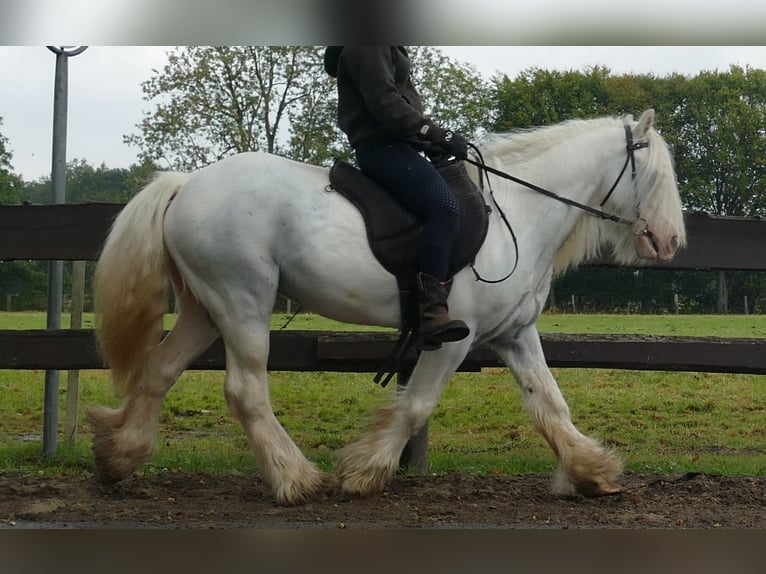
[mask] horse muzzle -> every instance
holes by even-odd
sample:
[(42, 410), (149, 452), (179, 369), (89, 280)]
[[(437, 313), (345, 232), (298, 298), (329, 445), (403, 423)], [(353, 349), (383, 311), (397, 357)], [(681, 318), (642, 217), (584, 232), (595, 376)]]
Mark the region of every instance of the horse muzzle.
[(671, 236), (665, 241), (661, 241), (650, 229), (648, 223), (645, 219), (641, 218), (634, 225), (634, 232), (637, 242), (637, 254), (639, 258), (649, 260), (659, 259), (662, 262), (668, 262), (672, 260), (680, 244), (679, 238), (676, 234)]

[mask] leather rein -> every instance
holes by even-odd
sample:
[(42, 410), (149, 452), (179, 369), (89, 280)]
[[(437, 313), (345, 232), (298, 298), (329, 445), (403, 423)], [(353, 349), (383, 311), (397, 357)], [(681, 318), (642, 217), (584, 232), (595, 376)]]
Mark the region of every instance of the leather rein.
[[(646, 221), (642, 218), (631, 220), (619, 216), (559, 195), (551, 191), (487, 165), (477, 147), (473, 144), (469, 144), (478, 159), (466, 158), (465, 161), (479, 168), (480, 187), (483, 187), (483, 172), (494, 175), (515, 182), (543, 195), (567, 205), (575, 207), (597, 217), (632, 227), (634, 235), (652, 235), (648, 228)], [(631, 177), (634, 181), (637, 175), (634, 151), (649, 147), (649, 142), (634, 142), (631, 128), (628, 124), (624, 124), (626, 140), (626, 158), (621, 170), (616, 179), (603, 199), (598, 206), (603, 207), (618, 185), (626, 171), (628, 164), (631, 164)], [(509, 278), (515, 270), (518, 262), (518, 244), (514, 233), (504, 213), (494, 198), (494, 194), (487, 177), (487, 182), (493, 202), (510, 233), (517, 251), (516, 263), (511, 271), (503, 279), (493, 280), (487, 280), (481, 277), (473, 265), (471, 266), (477, 281), (489, 283), (499, 283)]]

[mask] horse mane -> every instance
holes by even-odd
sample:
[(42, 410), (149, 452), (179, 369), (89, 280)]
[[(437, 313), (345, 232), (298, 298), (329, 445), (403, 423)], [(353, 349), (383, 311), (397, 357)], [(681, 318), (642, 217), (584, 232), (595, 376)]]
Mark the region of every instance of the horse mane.
[[(632, 116), (609, 116), (591, 119), (572, 119), (556, 124), (501, 133), (490, 133), (485, 135), (482, 142), (482, 153), (487, 163), (503, 164), (511, 167), (541, 153), (565, 140), (600, 128), (623, 125), (626, 121), (635, 126)], [(572, 232), (559, 249), (554, 261), (553, 275), (559, 275), (587, 261), (597, 260), (605, 256), (604, 250), (611, 248), (610, 258), (620, 265), (634, 265), (638, 264), (631, 235), (620, 229), (618, 224), (583, 213)], [(676, 190), (674, 165), (668, 145), (655, 129), (651, 128), (644, 139), (649, 142), (647, 163), (638, 170), (636, 184), (639, 188), (651, 190), (642, 198), (642, 210), (673, 212), (673, 207), (680, 204), (680, 198)], [(685, 236), (680, 241), (685, 244)], [(682, 221), (678, 228), (683, 229)]]
[(482, 153), (489, 164), (493, 158), (496, 162), (512, 165), (526, 160), (539, 154), (553, 146), (560, 145), (563, 140), (567, 140), (598, 128), (613, 125), (622, 125), (623, 119), (615, 117), (603, 117), (592, 119), (569, 119), (557, 124), (539, 127), (519, 129), (501, 133), (488, 133), (482, 139)]

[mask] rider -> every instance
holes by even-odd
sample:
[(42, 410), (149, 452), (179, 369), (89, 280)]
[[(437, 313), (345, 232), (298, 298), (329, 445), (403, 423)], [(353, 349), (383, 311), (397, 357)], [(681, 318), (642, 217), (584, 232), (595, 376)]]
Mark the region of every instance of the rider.
[(450, 188), (433, 165), (420, 152), (447, 154), (461, 160), (467, 158), (467, 140), (459, 134), (440, 127), (424, 115), (420, 97), (411, 79), (409, 57), (403, 46), (375, 46), (355, 47), (331, 46), (326, 49), (324, 61), (326, 72), (337, 78), (338, 100), (338, 125), (347, 136), (361, 171), (391, 193), (424, 223), (418, 246), (418, 271), (417, 278), (421, 345), (426, 349), (436, 349), (444, 342), (461, 340), (470, 333), (464, 321), (449, 318), (447, 300), (452, 284), (449, 268), (451, 254), (460, 216), (459, 205)]

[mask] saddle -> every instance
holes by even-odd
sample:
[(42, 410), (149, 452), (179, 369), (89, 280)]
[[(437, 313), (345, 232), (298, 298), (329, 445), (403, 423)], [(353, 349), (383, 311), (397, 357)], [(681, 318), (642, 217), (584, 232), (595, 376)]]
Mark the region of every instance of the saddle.
[[(418, 271), (417, 262), (417, 241), (424, 225), (417, 217), (401, 205), (392, 195), (353, 166), (343, 160), (337, 160), (330, 171), (330, 187), (345, 197), (358, 208), (365, 222), (368, 240), (373, 253), (382, 266), (397, 278), (400, 294), (402, 334), (393, 355), (402, 351), (407, 337), (417, 332), (418, 316), (416, 277)], [(490, 208), (475, 185), (470, 179), (463, 162), (450, 162), (436, 167), (450, 186), (460, 206), (460, 221), (450, 264), (450, 276), (467, 265), (472, 264), (478, 251), (486, 238)], [(378, 373), (376, 383), (382, 374)], [(403, 352), (409, 352), (409, 346)]]
[[(364, 175), (361, 171), (344, 161), (337, 160), (330, 171), (330, 183), (332, 188), (345, 197), (359, 209), (365, 221), (368, 240), (374, 254), (383, 267), (398, 278), (408, 280), (417, 274), (417, 241), (423, 226), (420, 220), (395, 200), (392, 194)], [(488, 225), (488, 215), (489, 209), (480, 193), (469, 177), (462, 162), (447, 163), (437, 169), (450, 186), (460, 206), (460, 224), (454, 245), (450, 267), (450, 276), (473, 261), (486, 236)]]

